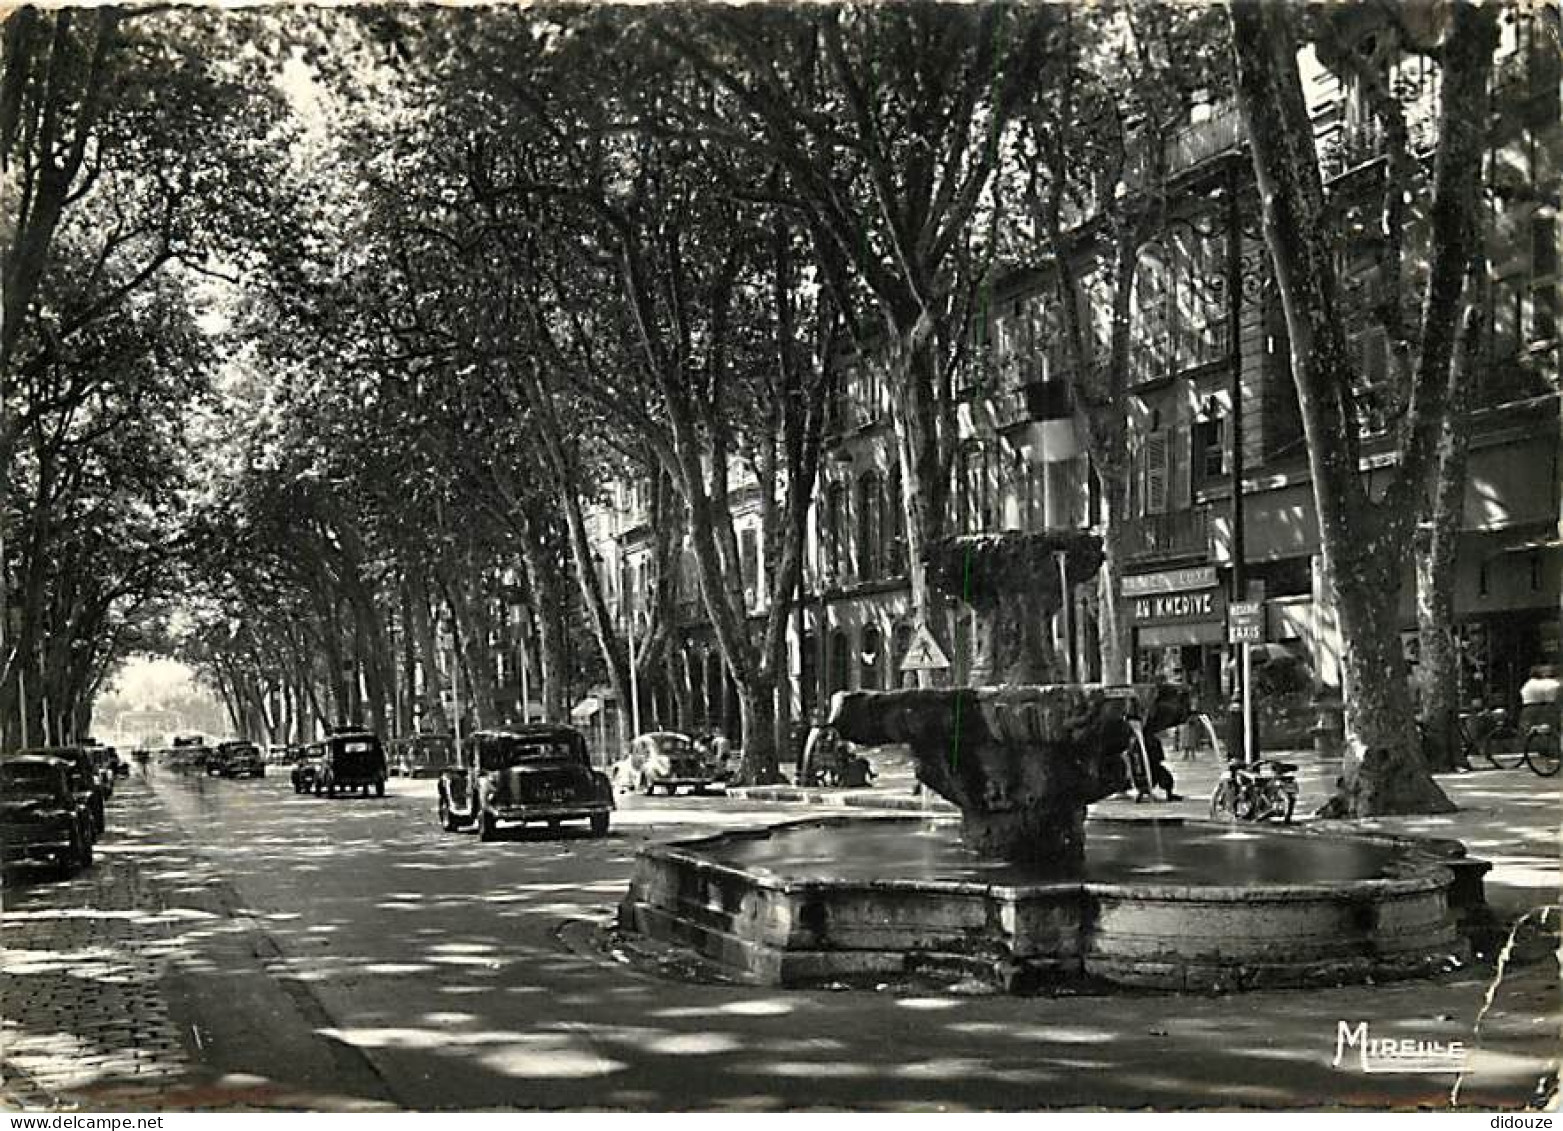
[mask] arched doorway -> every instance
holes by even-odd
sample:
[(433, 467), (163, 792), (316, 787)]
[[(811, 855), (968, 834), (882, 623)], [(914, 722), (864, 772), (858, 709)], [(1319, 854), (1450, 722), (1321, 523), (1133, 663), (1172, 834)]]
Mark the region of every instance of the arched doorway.
[(828, 660), (827, 686), (832, 693), (851, 689), (852, 663), (850, 641), (847, 633), (844, 629), (838, 628), (831, 632)]

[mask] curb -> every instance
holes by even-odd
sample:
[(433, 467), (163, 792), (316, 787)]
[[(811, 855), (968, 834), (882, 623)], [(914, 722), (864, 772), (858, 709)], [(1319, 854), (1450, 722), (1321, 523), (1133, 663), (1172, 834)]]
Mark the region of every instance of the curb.
[(943, 815), (957, 813), (956, 807), (942, 799), (924, 799), (910, 796), (765, 786), (737, 788), (729, 791), (729, 796), (751, 801), (783, 803), (797, 803), (880, 810), (924, 812)]

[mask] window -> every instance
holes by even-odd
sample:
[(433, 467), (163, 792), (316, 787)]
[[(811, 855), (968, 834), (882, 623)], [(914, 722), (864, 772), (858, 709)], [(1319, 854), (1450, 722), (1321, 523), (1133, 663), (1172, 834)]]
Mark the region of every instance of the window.
[(1556, 337), (1557, 315), (1558, 253), (1556, 222), (1551, 216), (1532, 216), (1531, 225), (1532, 259), (1531, 284), (1531, 313), (1530, 336), (1532, 341), (1551, 341)]
[(742, 582), (745, 588), (755, 594), (757, 599), (759, 580), (759, 565), (758, 532), (754, 527), (746, 527), (739, 532), (739, 551)]
[(878, 577), (882, 574), (882, 512), (883, 500), (879, 475), (874, 471), (868, 471), (858, 480), (857, 509), (858, 578), (863, 581)]
[(884, 560), (884, 570), (887, 575), (898, 576), (906, 572), (905, 529), (905, 516), (901, 485), (901, 473), (898, 465), (893, 465), (885, 479), (884, 502), (882, 517), (883, 534), (885, 547)]
[(989, 450), (980, 442), (970, 442), (960, 452), (955, 498), (957, 528), (966, 534), (998, 529), (997, 503), (997, 462), (995, 453)]
[(883, 688), (882, 675), (884, 657), (881, 655), (882, 642), (880, 630), (874, 625), (867, 625), (862, 631), (859, 657), (860, 663), (858, 686), (862, 689), (875, 690)]
[(906, 678), (898, 667), (911, 648), (913, 631), (909, 624), (901, 623), (894, 626), (891, 635), (891, 651), (888, 660), (888, 677), (887, 686), (893, 689), (904, 684)]
[(839, 584), (845, 573), (846, 517), (846, 486), (837, 481), (828, 487), (826, 495), (823, 548), (826, 576), (822, 581), (826, 585)]
[(1226, 422), (1224, 416), (1212, 414), (1208, 412), (1195, 420), (1193, 426), (1192, 461), (1196, 486), (1202, 486), (1220, 479), (1225, 473), (1225, 442)]
[(850, 644), (846, 632), (839, 628), (831, 631), (829, 653), (827, 660), (827, 687), (830, 692), (851, 690), (851, 667)]

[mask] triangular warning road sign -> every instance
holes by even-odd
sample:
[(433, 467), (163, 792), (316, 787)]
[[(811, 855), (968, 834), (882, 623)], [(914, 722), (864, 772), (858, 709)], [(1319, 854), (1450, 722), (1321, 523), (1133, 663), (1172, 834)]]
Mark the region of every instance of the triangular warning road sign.
[(934, 637), (925, 625), (918, 625), (910, 646), (900, 665), (900, 671), (939, 670), (947, 669), (951, 666), (947, 657)]

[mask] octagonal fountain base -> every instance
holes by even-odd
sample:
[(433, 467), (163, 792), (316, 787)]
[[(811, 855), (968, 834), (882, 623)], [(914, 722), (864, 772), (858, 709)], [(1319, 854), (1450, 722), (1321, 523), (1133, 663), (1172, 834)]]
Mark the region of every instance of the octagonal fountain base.
[(1069, 880), (1035, 878), (1024, 866), (977, 859), (961, 848), (956, 824), (896, 816), (808, 821), (642, 848), (629, 892), (620, 908), (620, 927), (689, 948), (756, 982), (791, 986), (923, 974), (971, 976), (1016, 993), (1082, 983), (1200, 991), (1319, 985), (1432, 974), (1469, 951), (1459, 919), (1481, 904), (1482, 862), (1465, 859), (1458, 844), (1165, 819), (1088, 821), (1085, 875)]

